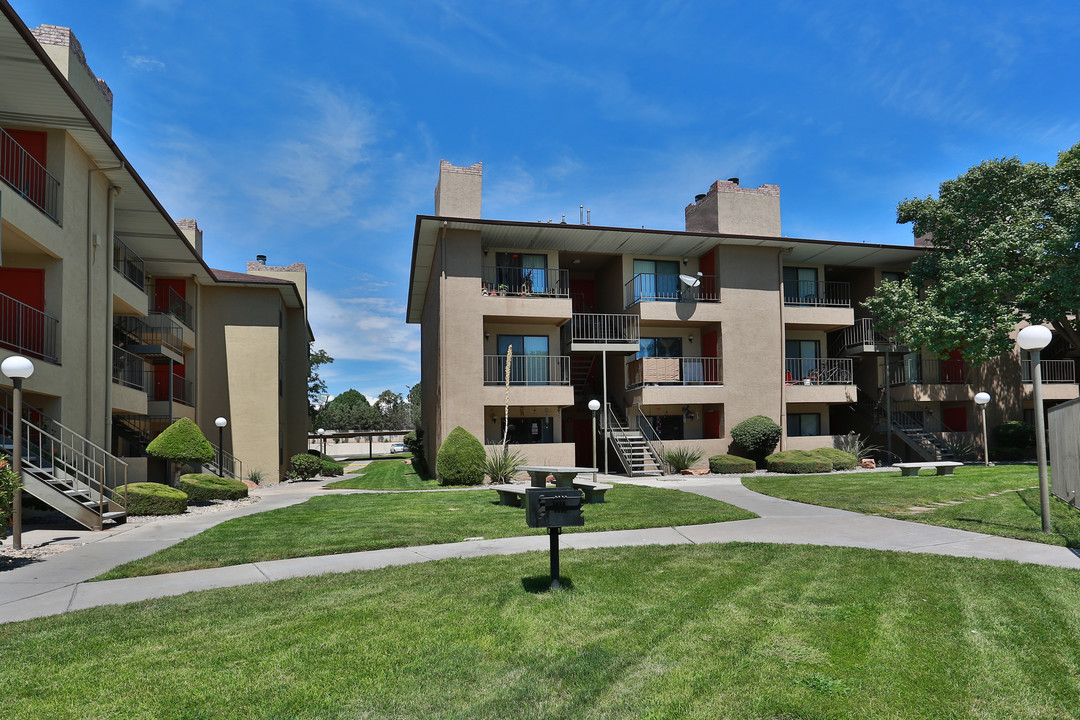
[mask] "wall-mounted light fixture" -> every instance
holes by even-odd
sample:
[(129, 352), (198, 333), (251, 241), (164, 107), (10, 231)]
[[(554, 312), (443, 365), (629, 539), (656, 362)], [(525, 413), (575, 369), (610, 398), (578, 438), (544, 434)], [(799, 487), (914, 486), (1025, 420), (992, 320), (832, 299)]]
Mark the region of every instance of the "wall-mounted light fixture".
[(692, 344), (694, 340), (694, 337), (691, 333), (688, 337), (688, 340), (690, 344)]
[(687, 265), (688, 263), (688, 258), (686, 257), (685, 256), (682, 260), (683, 265)]
[(490, 333), (489, 331), (485, 331), (484, 336), (485, 340), (489, 340), (490, 338)]

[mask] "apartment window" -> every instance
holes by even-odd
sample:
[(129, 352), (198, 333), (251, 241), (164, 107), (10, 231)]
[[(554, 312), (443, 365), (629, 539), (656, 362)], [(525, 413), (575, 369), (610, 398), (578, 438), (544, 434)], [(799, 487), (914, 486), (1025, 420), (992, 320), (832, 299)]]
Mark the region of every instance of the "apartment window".
[(504, 357), (512, 346), (513, 350), (511, 361), (510, 380), (512, 384), (527, 385), (543, 385), (549, 382), (549, 359), (548, 355), (549, 341), (548, 336), (497, 335), (497, 353)]
[(787, 431), (788, 437), (809, 436), (816, 436), (821, 434), (820, 429), (820, 413), (790, 413), (787, 417)]
[(787, 382), (798, 382), (805, 378), (810, 377), (818, 367), (820, 354), (820, 340), (785, 340), (785, 347), (786, 360), (785, 377)]
[(679, 265), (677, 261), (635, 259), (633, 263), (634, 281), (634, 300), (663, 301), (672, 302), (677, 301), (680, 297)]
[(639, 343), (639, 350), (636, 356), (638, 358), (656, 357), (669, 358), (678, 358), (682, 357), (682, 337), (641, 337)]
[(817, 273), (817, 269), (812, 267), (783, 267), (783, 273), (784, 295), (785, 303), (792, 304), (817, 304), (819, 291)]
[(548, 258), (546, 254), (533, 254), (506, 252), (496, 252), (496, 282), (499, 287), (506, 285), (506, 290), (512, 293), (542, 293), (547, 292), (547, 264)]
[(553, 435), (554, 422), (552, 417), (515, 418), (510, 417), (507, 432), (508, 442), (514, 444), (531, 444), (550, 443), (554, 442)]
[(662, 415), (646, 416), (656, 435), (660, 440), (679, 440), (684, 438), (684, 418), (682, 414), (675, 415)]

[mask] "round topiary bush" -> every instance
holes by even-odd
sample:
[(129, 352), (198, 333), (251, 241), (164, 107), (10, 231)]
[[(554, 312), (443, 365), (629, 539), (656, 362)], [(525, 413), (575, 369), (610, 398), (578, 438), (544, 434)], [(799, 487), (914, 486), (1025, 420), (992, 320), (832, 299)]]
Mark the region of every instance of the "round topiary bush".
[(762, 467), (766, 458), (775, 448), (781, 436), (782, 430), (780, 426), (771, 419), (762, 415), (757, 415), (744, 420), (732, 428), (731, 437), (743, 456), (755, 461), (758, 467)]
[(728, 454), (713, 456), (709, 458), (709, 469), (711, 473), (724, 474), (753, 473), (756, 468), (756, 463), (752, 460)]
[(215, 453), (212, 447), (196, 424), (188, 418), (181, 418), (170, 425), (148, 444), (146, 450), (149, 455), (177, 464), (194, 463), (206, 463), (214, 460)]
[(453, 429), (439, 448), (436, 459), (438, 480), (441, 485), (478, 485), (484, 481), (486, 454), (483, 446), (477, 438), (460, 426)]
[(141, 482), (119, 487), (114, 491), (125, 508), (128, 515), (167, 515), (182, 514), (187, 508), (188, 496), (185, 492), (160, 483), (148, 482)]
[(798, 450), (788, 450), (769, 455), (765, 460), (767, 469), (771, 472), (791, 474), (829, 473), (832, 469), (832, 462), (812, 451)]
[(179, 482), (179, 489), (187, 494), (190, 502), (200, 502), (218, 499), (225, 500), (237, 500), (248, 496), (248, 489), (246, 485), (238, 480), (223, 478), (208, 474), (188, 474), (180, 477)]
[(830, 462), (833, 470), (850, 470), (855, 468), (858, 462), (857, 456), (835, 448), (822, 447), (810, 452)]
[(300, 453), (290, 457), (290, 471), (298, 479), (306, 481), (318, 475), (322, 468), (322, 461), (318, 458), (312, 455), (305, 453)]

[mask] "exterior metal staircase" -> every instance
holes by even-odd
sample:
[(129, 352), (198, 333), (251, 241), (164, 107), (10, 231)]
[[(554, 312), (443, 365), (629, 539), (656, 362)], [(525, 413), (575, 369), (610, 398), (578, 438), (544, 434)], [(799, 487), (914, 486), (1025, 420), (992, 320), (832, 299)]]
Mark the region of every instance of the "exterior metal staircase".
[(24, 413), (24, 417), (16, 418), (12, 410), (12, 394), (0, 389), (0, 451), (10, 455), (13, 451), (14, 422), (21, 423), (22, 477), (24, 491), (90, 529), (101, 530), (106, 523), (122, 523), (127, 517), (122, 489), (127, 483), (127, 464), (41, 412), (30, 410)]
[[(663, 474), (662, 454), (663, 449), (658, 440), (648, 437), (647, 432), (654, 434), (647, 421), (643, 424), (650, 428), (649, 432), (631, 428), (624, 418), (620, 418), (620, 414), (609, 402), (608, 409), (608, 428), (609, 440), (625, 470), (631, 477), (640, 476), (654, 476)], [(634, 409), (641, 415), (639, 407)], [(639, 422), (639, 428), (643, 425)]]
[[(114, 434), (125, 439), (132, 447), (131, 456), (145, 456), (146, 446), (173, 422), (168, 415), (144, 415), (118, 414), (113, 416), (113, 428)], [(220, 450), (217, 444), (207, 438), (214, 451), (214, 460), (203, 465), (203, 469), (218, 476), (240, 480), (244, 478), (242, 462), (229, 452)], [(221, 467), (218, 467), (218, 456), (222, 458)]]
[(955, 454), (946, 446), (937, 433), (932, 432), (927, 429), (910, 413), (893, 411), (893, 425), (894, 433), (926, 460), (935, 461), (950, 459), (955, 459)]

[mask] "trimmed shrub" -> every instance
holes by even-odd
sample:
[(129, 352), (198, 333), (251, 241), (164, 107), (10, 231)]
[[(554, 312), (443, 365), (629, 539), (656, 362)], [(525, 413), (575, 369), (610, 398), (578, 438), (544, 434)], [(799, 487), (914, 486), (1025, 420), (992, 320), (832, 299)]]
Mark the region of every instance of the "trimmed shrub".
[(483, 483), (485, 472), (486, 454), (483, 446), (478, 439), (462, 427), (458, 426), (452, 430), (439, 449), (437, 455), (437, 475), (440, 485), (477, 485)]
[(185, 513), (188, 501), (188, 496), (185, 492), (160, 483), (148, 482), (127, 484), (126, 491), (124, 486), (118, 487), (115, 491), (129, 515), (172, 515)]
[(306, 453), (300, 453), (290, 457), (290, 471), (297, 479), (307, 481), (319, 474), (322, 467), (322, 463), (319, 458)]
[(1022, 448), (1012, 447), (994, 447), (989, 450), (990, 459), (996, 461), (1021, 461), (1029, 458), (1029, 453)]
[(832, 462), (817, 454), (813, 451), (797, 450), (788, 450), (769, 455), (766, 459), (766, 467), (770, 472), (794, 474), (829, 473), (832, 469)]
[(703, 451), (695, 447), (687, 447), (683, 446), (665, 450), (663, 457), (664, 462), (673, 473), (679, 473), (690, 468), (700, 460), (703, 455)]
[(181, 418), (170, 425), (148, 444), (146, 450), (149, 455), (166, 461), (180, 464), (193, 463), (207, 463), (214, 460), (215, 453), (212, 447), (196, 424), (188, 418)]
[(418, 429), (405, 435), (402, 442), (412, 455), (412, 465), (420, 467), (427, 467), (426, 459), (424, 452), (423, 429)]
[(757, 415), (744, 420), (732, 428), (731, 435), (732, 440), (744, 456), (755, 461), (758, 467), (762, 467), (766, 458), (775, 448), (781, 436), (782, 430), (780, 426), (768, 417), (761, 415)]
[(853, 454), (834, 448), (824, 447), (810, 451), (814, 454), (830, 462), (833, 470), (851, 470), (855, 468), (858, 463), (858, 458)]
[(753, 473), (756, 468), (756, 463), (752, 460), (728, 454), (709, 457), (709, 469), (711, 473), (722, 474)]
[(248, 488), (241, 481), (207, 474), (187, 474), (180, 477), (179, 482), (179, 489), (188, 495), (189, 502), (199, 502), (219, 499), (224, 500), (237, 500), (248, 496)]
[(344, 465), (328, 459), (324, 456), (321, 460), (321, 464), (320, 475), (323, 477), (333, 477), (343, 475), (345, 466)]
[(1023, 449), (1035, 447), (1035, 429), (1033, 425), (1019, 421), (1008, 421), (996, 426), (993, 430), (994, 443), (998, 446)]

